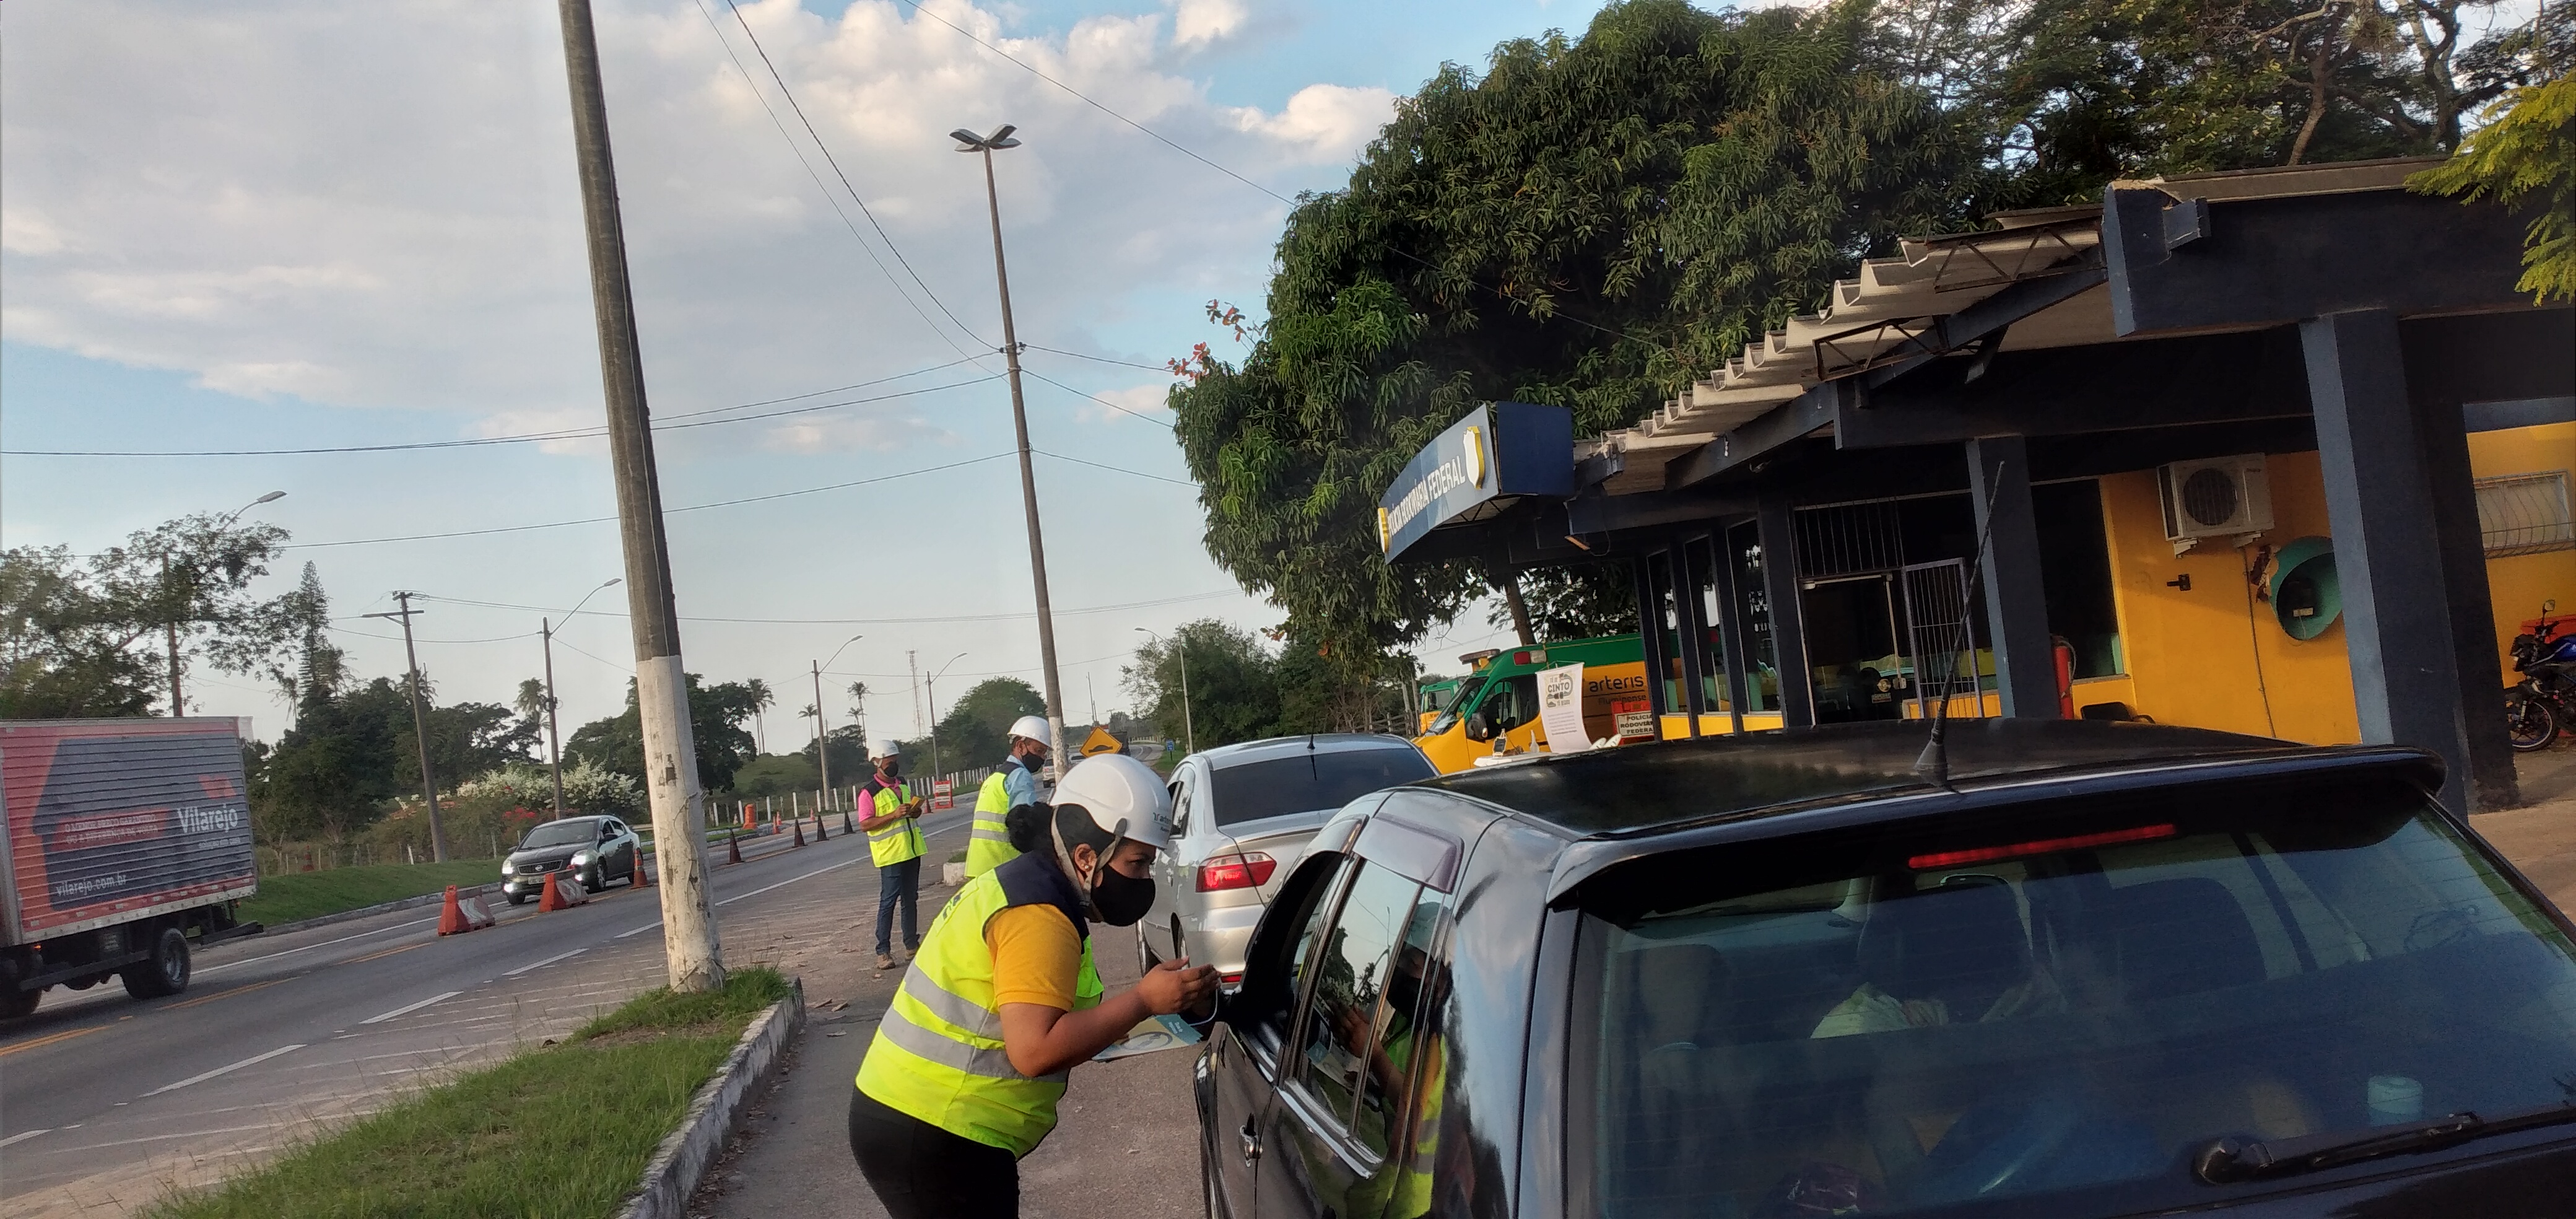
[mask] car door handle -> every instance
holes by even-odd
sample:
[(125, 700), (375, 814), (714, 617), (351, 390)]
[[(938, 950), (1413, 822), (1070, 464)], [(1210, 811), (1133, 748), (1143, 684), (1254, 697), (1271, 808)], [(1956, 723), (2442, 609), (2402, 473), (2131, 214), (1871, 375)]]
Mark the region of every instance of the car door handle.
[(1251, 1120), (1247, 1119), (1244, 1129), (1239, 1132), (1241, 1141), (1241, 1152), (1244, 1162), (1249, 1165), (1260, 1158), (1262, 1149), (1259, 1135)]

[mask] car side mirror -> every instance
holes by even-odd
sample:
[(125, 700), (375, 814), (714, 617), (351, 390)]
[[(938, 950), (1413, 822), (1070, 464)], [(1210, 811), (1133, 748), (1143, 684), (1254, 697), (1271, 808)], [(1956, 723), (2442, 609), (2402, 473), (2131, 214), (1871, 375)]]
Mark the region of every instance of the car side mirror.
[(1480, 742), (1491, 740), (1496, 734), (1492, 721), (1481, 710), (1472, 714), (1467, 718), (1463, 731), (1468, 739)]

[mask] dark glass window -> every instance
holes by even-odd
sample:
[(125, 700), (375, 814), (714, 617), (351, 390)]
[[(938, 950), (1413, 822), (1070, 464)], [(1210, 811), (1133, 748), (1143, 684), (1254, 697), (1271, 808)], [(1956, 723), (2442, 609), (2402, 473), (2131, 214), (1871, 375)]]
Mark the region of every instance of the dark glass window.
[(1363, 863), (1316, 962), (1317, 973), (1307, 1011), (1300, 1080), (1319, 1108), (1347, 1127), (1363, 1090), (1381, 1087), (1369, 1068), (1389, 972), (1423, 886), (1390, 870)]
[(2099, 485), (2094, 479), (2035, 486), (2031, 488), (2040, 554), (2041, 580), (2050, 632), (2068, 641), (2075, 650), (2074, 676), (2079, 678), (2115, 675), (2125, 671)]
[[(1334, 897), (1347, 870), (1347, 856), (1318, 854), (1301, 863), (1296, 876), (1303, 883), (1284, 890), (1271, 913), (1284, 916), (1281, 926), (1299, 926), (1297, 938), (1287, 952), (1284, 971), (1258, 967), (1278, 957), (1266, 954), (1260, 961), (1247, 961), (1246, 979), (1281, 979), (1274, 991), (1257, 994), (1248, 989), (1235, 1000), (1238, 1009), (1249, 1013), (1249, 1024), (1274, 1047), (1284, 1045), (1297, 996), (1302, 992), (1321, 930), (1334, 912)], [(1253, 949), (1258, 953), (1268, 945), (1257, 942)]]
[(599, 832), (597, 823), (587, 819), (550, 822), (534, 827), (519, 846), (522, 850), (561, 846), (588, 844), (595, 841)]
[(1435, 772), (1416, 749), (1392, 747), (1304, 752), (1295, 756), (1214, 768), (1211, 773), (1212, 805), (1217, 825), (1224, 826), (1301, 812), (1330, 812), (1370, 792), (1432, 776)]
[(1437, 1030), (1420, 1023), (1437, 1017), (1422, 1004), (1426, 987), (1436, 976), (1431, 953), (1448, 897), (1425, 886), (1404, 923), (1371, 1032), (1372, 1047), (1367, 1057), (1367, 1075), (1351, 1128), (1355, 1139), (1374, 1152), (1384, 1156), (1404, 1120), (1409, 1086), (1414, 1077), (1415, 1061), (1429, 1051)]

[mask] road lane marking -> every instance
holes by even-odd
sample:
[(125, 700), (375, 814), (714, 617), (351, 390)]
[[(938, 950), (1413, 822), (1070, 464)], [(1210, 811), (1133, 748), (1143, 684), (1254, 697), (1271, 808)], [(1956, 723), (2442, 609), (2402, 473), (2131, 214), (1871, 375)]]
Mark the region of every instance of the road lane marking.
[(435, 1004), (462, 993), (461, 991), (450, 991), (359, 1021), (360, 1025), (372, 1025), (396, 1018)]
[(168, 1005), (156, 1010), (167, 1011), (183, 1009), (279, 984), (293, 978), (280, 978), (264, 982), (252, 984)]
[(611, 938), (620, 939), (626, 938), (656, 929), (662, 924), (658, 921), (640, 926), (618, 934)]
[(205, 967), (194, 971), (199, 976), (217, 971), (280, 958), (289, 955), (382, 934), (389, 932), (436, 922), (435, 916), (356, 934), (263, 956)]
[(713, 904), (718, 907), (747, 899), (799, 881), (869, 861), (868, 857), (860, 857), (822, 868), (745, 893), (717, 901)]
[(562, 953), (507, 971), (500, 975), (504, 978), (515, 977), (539, 968), (586, 953), (587, 948), (579, 948)]
[(5, 1138), (0, 1138), (0, 1148), (4, 1148), (27, 1139), (49, 1132), (50, 1128), (42, 1128), (22, 1132)]
[(146, 1098), (185, 1088), (282, 1055), (305, 1047), (302, 1043), (292, 1044), (221, 1067), (143, 1094)]
[(93, 1026), (69, 1030), (9, 1046), (0, 1049), (1, 1057), (58, 1043), (100, 1031), (107, 1026)]
[(375, 960), (427, 946), (430, 940), (417, 943), (404, 945), (375, 952), (368, 955), (342, 962), (343, 965), (351, 965)]

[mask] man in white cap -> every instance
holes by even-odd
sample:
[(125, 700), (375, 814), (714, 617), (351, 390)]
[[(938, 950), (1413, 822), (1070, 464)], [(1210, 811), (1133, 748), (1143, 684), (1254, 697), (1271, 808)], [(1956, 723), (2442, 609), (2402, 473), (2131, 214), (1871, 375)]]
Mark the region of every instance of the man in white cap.
[(857, 1073), (848, 1133), (856, 1162), (893, 1219), (1010, 1219), (1018, 1213), (1018, 1163), (1054, 1128), (1067, 1073), (1153, 1015), (1212, 1012), (1216, 991), (1213, 969), (1163, 961), (1126, 992), (1105, 997), (1088, 937), (1090, 922), (1132, 926), (1153, 904), (1151, 863), (1168, 842), (1172, 809), (1162, 778), (1134, 758), (1112, 754), (1085, 760), (1067, 771), (1052, 803), (1030, 806), (1046, 822), (1043, 842), (966, 885), (935, 918)]
[(875, 929), (876, 967), (883, 971), (898, 964), (892, 954), (892, 932), (897, 908), (900, 904), (904, 948), (908, 954), (918, 951), (917, 898), (924, 843), (918, 822), (927, 804), (900, 776), (901, 760), (898, 746), (889, 740), (877, 749), (875, 775), (860, 789), (859, 798), (867, 812), (859, 820), (860, 829), (868, 835), (871, 855), (882, 882)]
[(1013, 808), (1037, 804), (1040, 798), (1035, 770), (1047, 764), (1053, 746), (1048, 721), (1033, 714), (1018, 718), (1008, 729), (1008, 756), (982, 783), (973, 813), (965, 870), (969, 879), (981, 876), (1020, 854), (1009, 833), (1008, 815)]

